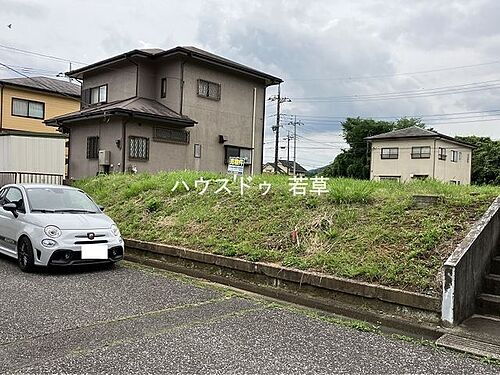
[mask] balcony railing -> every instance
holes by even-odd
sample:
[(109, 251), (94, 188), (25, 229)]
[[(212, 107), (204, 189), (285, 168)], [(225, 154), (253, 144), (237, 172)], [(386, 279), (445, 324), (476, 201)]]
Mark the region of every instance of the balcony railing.
[(0, 172), (0, 187), (9, 184), (47, 184), (62, 185), (64, 180), (64, 176), (57, 174), (52, 174), (29, 172)]

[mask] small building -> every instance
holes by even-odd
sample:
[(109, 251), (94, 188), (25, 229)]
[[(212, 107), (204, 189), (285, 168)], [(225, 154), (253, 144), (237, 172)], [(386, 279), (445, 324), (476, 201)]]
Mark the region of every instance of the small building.
[(473, 146), (449, 136), (430, 130), (417, 127), (410, 127), (365, 138), (369, 143), (371, 152), (370, 175), (370, 180), (393, 180), (405, 182), (417, 179), (433, 179), (454, 184), (470, 184), (471, 178), (471, 162)]
[(156, 49), (137, 49), (92, 64), (67, 73), (71, 77), (82, 81), (82, 106), (78, 111), (49, 119), (45, 123), (60, 129), (69, 136), (69, 178), (77, 179), (102, 173), (125, 172), (129, 171), (148, 172), (189, 169), (222, 172), (227, 172), (229, 157), (245, 158), (245, 174), (261, 173), (263, 146), (266, 88), (280, 83), (281, 79), (195, 47), (176, 47), (168, 50)]
[(45, 119), (77, 110), (80, 106), (80, 86), (66, 81), (45, 77), (33, 77), (29, 78), (0, 79), (0, 185), (13, 182), (48, 182), (52, 183), (62, 181), (65, 175), (66, 154), (65, 149), (67, 137), (57, 131), (57, 129), (44, 124)]
[[(278, 160), (278, 173), (283, 174), (287, 174), (293, 176), (294, 174), (294, 162), (282, 159)], [(275, 173), (275, 166), (274, 162), (269, 162), (263, 165), (263, 173)], [(304, 176), (308, 171), (299, 164), (300, 163), (295, 162), (295, 166), (296, 176)]]

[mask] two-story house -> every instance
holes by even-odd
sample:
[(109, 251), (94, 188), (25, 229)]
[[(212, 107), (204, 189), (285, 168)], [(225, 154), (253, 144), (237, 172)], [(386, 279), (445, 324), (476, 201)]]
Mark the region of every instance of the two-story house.
[(262, 164), (266, 87), (283, 82), (278, 78), (194, 47), (176, 47), (170, 50), (152, 49), (133, 50), (67, 73), (71, 77), (82, 80), (82, 99), (85, 104), (79, 111), (47, 120), (47, 124), (58, 127), (69, 136), (69, 176), (76, 179), (101, 173), (135, 171), (153, 172), (178, 169), (226, 171), (229, 156), (246, 158), (246, 173), (260, 173)]
[(24, 175), (24, 181), (40, 181), (51, 182), (56, 181), (48, 177), (41, 179), (44, 175), (57, 175), (57, 181), (61, 181), (65, 174), (65, 146), (67, 137), (57, 132), (57, 129), (44, 124), (45, 119), (80, 109), (80, 85), (57, 79), (45, 77), (4, 79), (0, 79), (0, 184), (17, 181), (20, 173)]
[(405, 182), (414, 179), (434, 179), (455, 184), (470, 184), (471, 178), (471, 162), (473, 146), (449, 136), (433, 131), (416, 127), (397, 130), (365, 138), (371, 146), (370, 180), (394, 180)]

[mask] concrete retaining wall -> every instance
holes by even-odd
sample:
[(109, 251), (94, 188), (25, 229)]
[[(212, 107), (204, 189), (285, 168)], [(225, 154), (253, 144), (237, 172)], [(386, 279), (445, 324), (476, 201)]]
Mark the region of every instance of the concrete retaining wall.
[(476, 297), (482, 288), (483, 279), (489, 269), (492, 258), (500, 243), (500, 197), (498, 197), (483, 216), (473, 227), (466, 237), (447, 260), (444, 265), (443, 280), (442, 321), (448, 325), (457, 325), (474, 313)]

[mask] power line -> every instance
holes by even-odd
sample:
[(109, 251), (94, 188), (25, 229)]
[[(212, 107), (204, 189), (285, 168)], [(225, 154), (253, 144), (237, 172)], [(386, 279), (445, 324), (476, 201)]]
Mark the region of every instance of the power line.
[[(440, 87), (438, 88), (396, 92), (354, 95), (323, 97), (299, 98), (293, 98), (294, 101), (304, 103), (317, 102), (315, 103), (328, 102), (333, 102), (342, 103), (386, 100), (407, 99), (427, 97), (458, 94), (465, 93), (500, 89), (500, 83), (493, 84), (487, 83), (492, 81), (485, 81), (461, 85)], [(499, 82), (497, 79), (495, 82)]]
[(31, 51), (17, 48), (4, 45), (0, 44), (0, 48), (13, 51), (19, 53), (37, 56), (40, 57), (46, 58), (63, 62), (67, 62), (76, 63), (82, 65), (88, 65), (90, 64), (84, 62), (80, 62), (76, 60), (65, 58), (55, 56), (36, 52)]
[(86, 103), (75, 97), (62, 92), (56, 91), (51, 87), (47, 85), (46, 86), (43, 82), (34, 80), (33, 78), (28, 76), (5, 64), (1, 62), (0, 61), (0, 66), (2, 66), (26, 78), (34, 82), (38, 85), (40, 85), (51, 91), (55, 92), (60, 95), (70, 98), (73, 100), (76, 100), (85, 105)]
[(362, 118), (381, 119), (390, 119), (413, 118), (419, 118), (434, 117), (449, 116), (467, 114), (476, 114), (487, 113), (500, 112), (500, 109), (487, 109), (489, 110), (479, 111), (453, 112), (449, 113), (432, 114), (394, 115), (381, 116), (365, 115), (355, 115), (349, 114), (341, 116), (318, 115), (300, 114), (296, 115), (304, 119), (310, 118), (327, 119), (344, 119), (349, 117), (352, 118), (358, 117)]
[(491, 65), (500, 64), (500, 60), (494, 61), (481, 63), (450, 67), (446, 67), (419, 71), (398, 73), (367, 76), (349, 76), (329, 78), (297, 78), (293, 78), (287, 77), (286, 80), (289, 81), (316, 81), (320, 80), (323, 81), (327, 80), (332, 81), (346, 81), (365, 80), (386, 78), (390, 78), (402, 76), (408, 76), (424, 74), (439, 72), (456, 70), (472, 68), (486, 66)]

